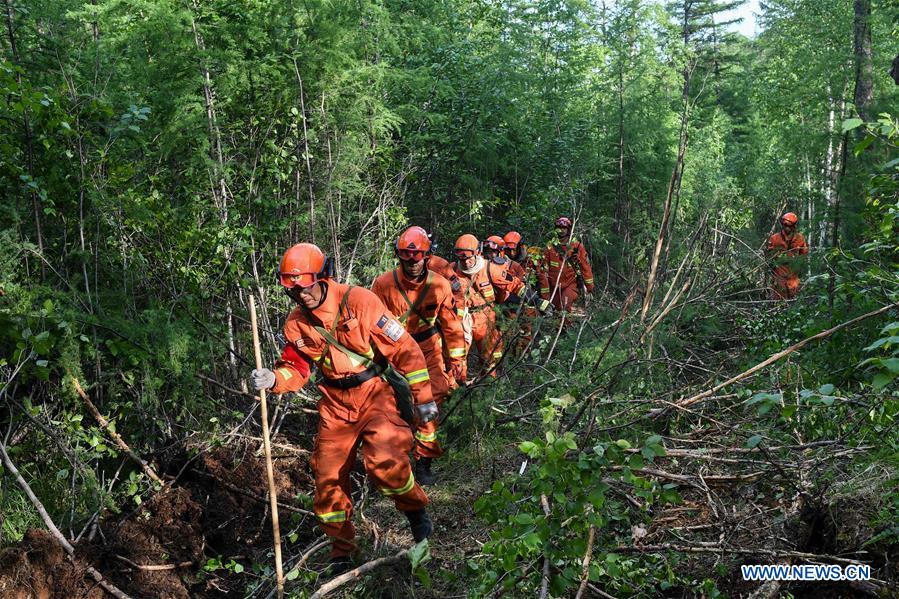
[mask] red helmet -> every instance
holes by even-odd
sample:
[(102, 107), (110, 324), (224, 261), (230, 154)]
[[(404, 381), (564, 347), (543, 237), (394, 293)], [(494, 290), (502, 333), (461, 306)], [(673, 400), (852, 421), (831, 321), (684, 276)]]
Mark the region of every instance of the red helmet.
[(454, 247), (454, 252), (458, 258), (467, 258), (480, 252), (478, 239), (473, 234), (464, 234), (456, 240)]
[(413, 226), (406, 229), (399, 237), (396, 243), (396, 250), (400, 258), (406, 260), (413, 260), (417, 261), (425, 257), (431, 251), (431, 242), (426, 231), (422, 228), (417, 226)]
[(505, 244), (504, 239), (496, 235), (494, 235), (487, 238), (484, 243), (484, 246), (491, 249), (496, 251), (501, 250), (505, 248)]
[(288, 249), (284, 254), (281, 260), (279, 270), (279, 276), (281, 284), (288, 289), (295, 287), (309, 287), (320, 279), (330, 277), (330, 261), (316, 245), (309, 243), (299, 243)]
[(503, 239), (507, 248), (514, 249), (520, 244), (522, 240), (522, 235), (515, 231), (510, 231), (505, 235)]
[(781, 222), (783, 225), (794, 226), (798, 223), (798, 217), (795, 213), (789, 212), (784, 214), (781, 218)]
[(555, 224), (556, 227), (570, 229), (572, 228), (572, 222), (569, 218), (564, 216), (561, 216), (556, 219)]

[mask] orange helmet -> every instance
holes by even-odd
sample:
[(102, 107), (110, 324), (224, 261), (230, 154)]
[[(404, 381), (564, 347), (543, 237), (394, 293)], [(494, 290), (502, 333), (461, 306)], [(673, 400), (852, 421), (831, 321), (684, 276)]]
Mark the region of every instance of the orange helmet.
[(505, 248), (505, 244), (504, 239), (496, 235), (492, 235), (485, 240), (484, 246), (493, 250), (501, 250)]
[(456, 240), (454, 247), (454, 252), (458, 258), (467, 258), (480, 252), (479, 243), (478, 239), (473, 234), (464, 234)]
[(522, 235), (515, 231), (510, 231), (505, 235), (503, 239), (507, 248), (514, 249), (520, 244), (522, 240)]
[(396, 243), (396, 250), (399, 257), (404, 260), (413, 260), (417, 261), (422, 259), (430, 252), (431, 246), (431, 242), (426, 231), (422, 228), (417, 226), (413, 226), (406, 229), (399, 237)]
[(567, 217), (561, 216), (556, 219), (555, 224), (556, 227), (571, 229), (572, 225), (572, 221)]
[(784, 214), (781, 218), (781, 222), (783, 225), (794, 226), (798, 223), (798, 217), (795, 213), (789, 212)]
[(288, 249), (284, 254), (281, 260), (279, 270), (279, 276), (281, 284), (288, 289), (295, 287), (309, 287), (321, 279), (331, 276), (330, 269), (330, 261), (316, 245), (309, 243), (299, 243)]

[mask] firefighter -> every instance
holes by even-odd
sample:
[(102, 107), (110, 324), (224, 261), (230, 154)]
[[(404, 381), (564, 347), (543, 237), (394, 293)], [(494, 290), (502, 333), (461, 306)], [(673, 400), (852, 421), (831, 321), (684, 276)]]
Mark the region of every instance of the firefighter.
[(794, 259), (809, 254), (809, 247), (803, 235), (795, 230), (799, 219), (795, 213), (789, 212), (780, 217), (781, 231), (772, 235), (769, 239), (767, 245), (767, 251), (770, 258), (774, 263), (773, 268), (773, 277), (771, 291), (771, 298), (778, 300), (794, 299), (800, 290), (800, 278), (793, 265)]
[(474, 343), (477, 347), (482, 361), (491, 372), (491, 376), (495, 376), (494, 366), (502, 356), (502, 337), (496, 326), (496, 316), (493, 307), (497, 300), (497, 293), (505, 293), (511, 301), (526, 301), (538, 303), (541, 310), (549, 310), (549, 303), (530, 293), (522, 282), (484, 259), (481, 253), (480, 243), (474, 235), (464, 234), (457, 239), (453, 250), (458, 261), (453, 264), (461, 287), (455, 293), (457, 306), (463, 317), (463, 327), (467, 349)]
[(555, 221), (558, 243), (550, 242), (543, 251), (538, 276), (541, 296), (551, 301), (555, 309), (560, 310), (571, 311), (574, 303), (579, 298), (579, 280), (584, 286), (587, 293), (591, 294), (594, 289), (593, 273), (584, 246), (572, 237), (572, 220), (563, 216)]
[(515, 231), (509, 231), (503, 238), (505, 245), (505, 256), (509, 258), (511, 262), (509, 268), (511, 273), (530, 286), (534, 283), (531, 279), (537, 271), (536, 265), (529, 255), (521, 234)]
[(349, 476), (360, 444), (366, 471), (376, 486), (407, 516), (415, 542), (428, 537), (434, 528), (426, 510), (429, 498), (415, 480), (408, 456), (413, 444), (412, 430), (399, 411), (397, 393), (381, 375), (390, 364), (405, 380), (417, 422), (426, 423), (436, 419), (439, 410), (431, 395), (427, 364), (420, 348), (379, 299), (368, 289), (341, 284), (332, 278), (331, 262), (315, 244), (300, 243), (287, 250), (281, 259), (279, 277), (288, 295), (297, 305), (289, 315), (283, 329), (286, 344), (274, 368), (253, 369), (251, 376), (253, 387), (279, 393), (299, 391), (309, 379), (313, 364), (319, 368), (318, 384), (323, 396), (318, 405), (319, 425), (311, 462), (315, 480), (313, 509), (323, 531), (331, 538), (331, 573), (349, 569), (355, 546)]
[[(401, 315), (398, 319), (422, 350), (427, 364), (433, 398), (439, 407), (453, 389), (464, 383), (466, 372), (466, 350), (461, 320), (457, 312), (452, 287), (447, 279), (429, 269), (431, 243), (424, 229), (414, 226), (405, 230), (399, 237), (395, 246), (400, 266), (379, 276), (374, 282), (372, 290), (392, 313)], [(413, 453), (416, 459), (415, 478), (421, 485), (430, 485), (437, 481), (431, 470), (432, 460), (441, 456), (443, 451), (437, 439), (438, 420), (432, 420), (418, 425), (415, 435), (417, 442)]]
[[(482, 248), (482, 253), (484, 258), (488, 263), (488, 269), (487, 273), (492, 285), (494, 278), (502, 277), (505, 278), (507, 273), (512, 276), (521, 280), (512, 273), (510, 266), (512, 261), (504, 256), (505, 243), (502, 237), (494, 235), (487, 238), (484, 242)], [(518, 298), (518, 294), (514, 295), (508, 291), (499, 289), (494, 285), (496, 293), (496, 302), (500, 304), (508, 304), (511, 297)]]
[(454, 293), (458, 292), (461, 289), (459, 281), (453, 266), (450, 262), (434, 253), (435, 248), (434, 233), (428, 233), (428, 238), (431, 243), (427, 268), (442, 276), (447, 279), (450, 283)]

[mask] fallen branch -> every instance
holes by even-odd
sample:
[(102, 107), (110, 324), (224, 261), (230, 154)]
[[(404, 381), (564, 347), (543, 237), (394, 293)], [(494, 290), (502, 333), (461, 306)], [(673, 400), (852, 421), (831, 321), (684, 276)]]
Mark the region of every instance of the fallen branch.
[[(899, 303), (893, 303), (855, 318), (809, 337), (773, 355), (745, 371), (707, 390), (688, 398), (672, 403), (670, 407), (683, 408), (704, 400), (725, 388), (749, 377), (789, 355), (801, 349), (810, 343), (828, 337), (837, 332), (867, 319), (884, 313), (892, 309), (899, 307)], [(648, 416), (657, 417), (668, 411), (668, 407), (651, 410)]]
[(392, 556), (379, 558), (368, 562), (356, 568), (338, 576), (323, 585), (310, 596), (310, 599), (320, 599), (348, 583), (358, 579), (363, 575), (371, 571), (385, 566), (389, 566), (401, 563), (408, 560), (408, 550), (403, 550)]
[(147, 565), (139, 564), (123, 556), (117, 554), (113, 557), (134, 568), (145, 571), (164, 571), (193, 566), (195, 562), (191, 561), (187, 561), (174, 564), (149, 564)]
[(116, 443), (135, 463), (139, 465), (146, 475), (152, 480), (161, 484), (165, 484), (152, 467), (128, 446), (120, 435), (114, 430), (110, 428), (110, 423), (99, 411), (85, 392), (76, 378), (72, 377), (72, 382), (76, 391), (94, 417), (113, 439)]
[(576, 594), (575, 599), (581, 599), (589, 581), (589, 568), (592, 556), (592, 552), (595, 538), (595, 525), (591, 524), (589, 529), (587, 547), (584, 556), (582, 565), (581, 582)]
[[(4, 466), (15, 479), (39, 514), (51, 535), (67, 554), (71, 561), (74, 557), (74, 548), (55, 525), (45, 508), (18, 470), (7, 454), (5, 445), (0, 440), (0, 456)], [(103, 577), (101, 573), (91, 566), (87, 566), (86, 570), (96, 582), (110, 594), (118, 599), (130, 599), (130, 597)]]

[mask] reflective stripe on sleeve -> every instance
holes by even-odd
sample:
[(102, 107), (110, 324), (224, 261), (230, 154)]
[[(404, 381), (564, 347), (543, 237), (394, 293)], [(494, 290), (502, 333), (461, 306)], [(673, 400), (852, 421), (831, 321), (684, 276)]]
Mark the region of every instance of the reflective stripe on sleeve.
[(553, 261), (549, 261), (549, 265), (552, 267), (557, 267), (561, 264), (559, 262)]
[(405, 377), (410, 385), (430, 380), (429, 379), (428, 371), (427, 368), (415, 371), (406, 374)]
[(379, 488), (384, 495), (392, 496), (390, 495), (401, 495), (407, 493), (413, 489), (415, 483), (414, 476), (411, 472), (409, 478), (406, 484), (401, 487), (397, 489), (392, 489), (384, 487)]
[(346, 521), (347, 517), (346, 511), (334, 511), (321, 514), (317, 514), (316, 517), (323, 523), (333, 523), (342, 522)]
[(450, 348), (448, 352), (449, 357), (453, 358), (460, 357), (465, 357), (465, 350), (464, 346), (459, 348)]
[(293, 375), (292, 374), (287, 368), (280, 368), (276, 370), (282, 375), (282, 376), (285, 381), (291, 379)]
[(584, 281), (586, 285), (592, 285), (594, 281), (592, 278), (590, 279), (585, 279), (585, 281)]
[(546, 288), (540, 288), (540, 292), (543, 293), (549, 293), (550, 289), (548, 287)]
[(436, 431), (432, 433), (424, 433), (420, 431), (416, 431), (415, 436), (416, 439), (422, 442), (431, 442), (436, 441), (437, 437)]

